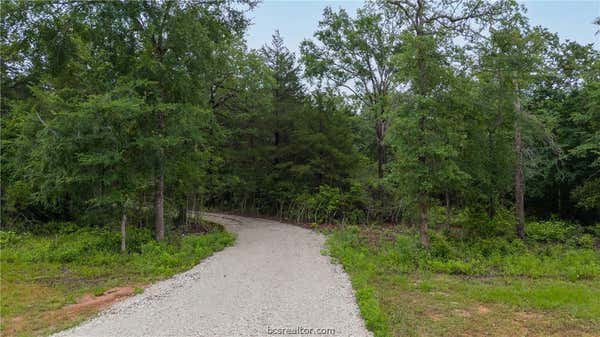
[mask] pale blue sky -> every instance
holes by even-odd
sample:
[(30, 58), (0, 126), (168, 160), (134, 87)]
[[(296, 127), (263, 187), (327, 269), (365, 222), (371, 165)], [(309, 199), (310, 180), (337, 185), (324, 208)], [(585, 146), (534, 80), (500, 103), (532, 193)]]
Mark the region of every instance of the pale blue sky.
[[(278, 28), (288, 48), (297, 52), (300, 42), (306, 38), (311, 38), (318, 25), (323, 10), (327, 5), (336, 8), (344, 8), (351, 14), (364, 3), (362, 1), (354, 0), (265, 0), (250, 14), (253, 23), (247, 34), (247, 40), (250, 48), (259, 48), (266, 43), (270, 42), (273, 32)], [(595, 17), (600, 16), (600, 0), (576, 1), (561, 0), (563, 1), (531, 0), (529, 1), (521, 1), (528, 9), (528, 16), (532, 25), (541, 25), (553, 32), (557, 32), (562, 40), (567, 39), (574, 40), (580, 43), (595, 43), (596, 48), (600, 48), (600, 36), (595, 35), (596, 27), (592, 23)]]

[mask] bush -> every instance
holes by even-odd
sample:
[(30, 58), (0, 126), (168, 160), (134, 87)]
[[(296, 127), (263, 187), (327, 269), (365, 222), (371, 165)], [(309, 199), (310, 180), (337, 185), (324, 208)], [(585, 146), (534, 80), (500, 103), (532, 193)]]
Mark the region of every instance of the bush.
[(476, 263), (472, 262), (454, 259), (446, 261), (434, 260), (430, 261), (429, 267), (431, 267), (432, 271), (450, 274), (463, 274), (468, 275), (475, 274), (477, 270)]
[(592, 235), (598, 238), (600, 238), (600, 223), (597, 223), (590, 228), (590, 233), (591, 231)]
[(65, 233), (48, 236), (35, 236), (28, 234), (19, 234), (12, 232), (0, 231), (0, 244), (2, 248), (1, 260), (7, 262), (36, 263), (47, 263), (63, 265), (94, 266), (108, 267), (112, 265), (126, 265), (129, 261), (131, 266), (142, 274), (153, 275), (166, 275), (193, 266), (203, 258), (233, 243), (236, 237), (226, 231), (214, 231), (205, 235), (194, 235), (186, 236), (179, 240), (158, 243), (154, 241), (149, 230), (132, 228), (127, 231), (128, 254), (121, 254), (120, 249), (121, 236), (119, 232), (106, 229), (94, 228), (81, 228), (74, 232)]
[(495, 215), (491, 220), (484, 210), (470, 208), (466, 208), (461, 210), (456, 217), (455, 223), (466, 231), (467, 236), (472, 237), (492, 238), (493, 237), (515, 237), (514, 230), (515, 219), (512, 211), (504, 208), (498, 208)]
[(527, 250), (527, 246), (520, 240), (514, 238), (511, 242), (505, 238), (500, 237), (498, 238), (489, 238), (470, 241), (465, 248), (470, 250), (472, 255), (477, 255), (488, 258), (494, 255), (502, 256), (506, 256), (523, 253)]
[[(595, 249), (585, 248), (593, 243), (593, 237), (589, 235), (580, 236), (578, 248), (566, 244), (548, 243), (531, 243), (527, 246), (521, 239), (495, 238), (474, 238), (470, 240), (456, 240), (435, 232), (431, 232), (431, 246), (429, 250), (420, 246), (417, 235), (413, 232), (399, 233), (394, 242), (373, 243), (360, 226), (350, 226), (345, 229), (335, 231), (329, 241), (329, 246), (336, 249), (332, 254), (333, 256), (352, 257), (352, 263), (363, 263), (362, 268), (367, 267), (360, 259), (373, 254), (386, 269), (401, 272), (410, 272), (415, 270), (430, 271), (440, 273), (491, 276), (552, 277), (574, 280), (600, 278), (600, 254)], [(350, 264), (349, 260), (344, 262), (345, 266)], [(368, 235), (373, 235), (371, 228)]]
[(525, 229), (526, 237), (531, 240), (539, 242), (561, 242), (563, 243), (572, 238), (576, 235), (577, 229), (576, 225), (560, 220), (551, 220), (547, 221), (537, 221), (528, 223)]
[(424, 252), (420, 247), (418, 239), (412, 235), (398, 235), (394, 246), (385, 252), (387, 252), (385, 259), (390, 267), (406, 272), (414, 270), (418, 268), (423, 257)]
[(590, 234), (583, 234), (577, 239), (579, 247), (584, 248), (593, 249), (595, 245), (596, 239)]
[(445, 225), (446, 219), (446, 208), (438, 205), (435, 205), (430, 208), (428, 215), (429, 219), (429, 224), (432, 229), (438, 229), (442, 228), (443, 225)]
[(303, 221), (317, 224), (326, 223), (330, 223), (336, 220), (351, 224), (357, 224), (366, 222), (366, 214), (363, 210), (365, 207), (365, 199), (364, 192), (359, 185), (353, 184), (348, 192), (342, 192), (339, 188), (326, 185), (321, 185), (318, 192), (313, 194), (307, 193), (299, 194), (292, 203), (293, 206), (288, 215), (298, 221)]
[(0, 231), (0, 247), (17, 243), (23, 239), (23, 235), (20, 235), (15, 232), (11, 231)]
[(126, 241), (127, 251), (133, 253), (142, 253), (142, 246), (146, 243), (150, 242), (154, 240), (152, 232), (148, 229), (140, 229), (136, 228), (127, 230)]
[(56, 235), (48, 247), (47, 261), (52, 262), (58, 262), (62, 263), (69, 262), (84, 262), (88, 257), (92, 256), (96, 253), (101, 253), (105, 254), (118, 253), (120, 249), (120, 233), (96, 228), (84, 228), (70, 234)]
[(447, 238), (443, 235), (434, 232), (430, 234), (431, 243), (430, 252), (431, 256), (437, 259), (447, 260), (454, 257), (458, 255), (456, 251), (452, 245), (448, 242)]

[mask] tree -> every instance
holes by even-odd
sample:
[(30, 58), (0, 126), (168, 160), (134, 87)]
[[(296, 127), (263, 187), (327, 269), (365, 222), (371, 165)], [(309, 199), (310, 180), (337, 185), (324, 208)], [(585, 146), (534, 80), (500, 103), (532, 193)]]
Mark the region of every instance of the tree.
[(304, 41), (301, 46), (302, 59), (306, 69), (306, 75), (315, 80), (321, 85), (334, 88), (348, 95), (364, 108), (374, 126), (378, 185), (381, 200), (386, 159), (385, 137), (389, 124), (390, 96), (402, 83), (396, 75), (397, 67), (393, 60), (394, 55), (401, 51), (402, 46), (400, 38), (401, 26), (387, 11), (383, 11), (372, 5), (367, 5), (357, 11), (357, 18), (351, 18), (343, 8), (337, 13), (330, 8), (324, 9), (323, 18), (319, 24), (319, 29), (314, 35), (320, 43), (319, 45), (309, 40)]
[(431, 193), (436, 189), (432, 182), (437, 179), (428, 176), (434, 174), (433, 167), (437, 161), (437, 153), (440, 147), (429, 143), (431, 134), (436, 129), (428, 126), (435, 118), (432, 114), (434, 110), (431, 103), (435, 102), (434, 96), (439, 84), (444, 80), (444, 75), (439, 76), (446, 71), (447, 52), (451, 49), (452, 39), (458, 36), (469, 37), (472, 30), (472, 23), (481, 23), (498, 15), (504, 7), (504, 2), (497, 5), (489, 5), (481, 1), (466, 2), (458, 1), (445, 1), (433, 3), (420, 0), (408, 1), (385, 1), (380, 5), (393, 14), (397, 21), (405, 26), (403, 37), (407, 47), (400, 61), (409, 63), (404, 68), (405, 76), (410, 80), (412, 93), (414, 97), (413, 112), (418, 117), (415, 125), (414, 144), (414, 150), (418, 158), (418, 162), (414, 163), (414, 169), (421, 172), (422, 179), (415, 181), (418, 185), (417, 197), (420, 213), (420, 232), (421, 242), (425, 247), (429, 247), (428, 224), (428, 215)]
[(289, 191), (296, 191), (296, 184), (290, 184), (293, 176), (290, 171), (294, 156), (292, 134), (297, 127), (298, 121), (306, 111), (306, 99), (305, 90), (300, 81), (300, 73), (295, 54), (291, 52), (285, 47), (283, 39), (277, 30), (270, 45), (265, 45), (260, 51), (267, 66), (271, 71), (274, 81), (271, 94), (272, 100), (270, 105), (272, 114), (264, 116), (262, 120), (266, 128), (272, 130), (271, 141), (266, 144), (265, 151), (266, 158), (270, 158), (271, 171), (265, 182), (268, 189), (264, 194), (278, 205), (277, 214), (283, 213), (282, 207), (286, 200), (290, 198)]
[(485, 56), (489, 60), (490, 71), (495, 74), (496, 79), (503, 89), (499, 94), (509, 98), (512, 102), (512, 107), (514, 126), (514, 188), (516, 220), (516, 233), (521, 239), (525, 239), (525, 175), (524, 171), (526, 164), (524, 156), (526, 146), (523, 134), (523, 129), (531, 118), (529, 114), (524, 110), (522, 102), (523, 90), (530, 86), (535, 76), (541, 72), (541, 53), (545, 45), (542, 32), (535, 29), (530, 29), (524, 17), (517, 12), (508, 20), (501, 22), (500, 27), (491, 30), (490, 53)]
[[(584, 223), (589, 223), (597, 213), (592, 205), (583, 201), (588, 196), (593, 197), (593, 193), (579, 193), (585, 191), (591, 192), (597, 190), (593, 186), (597, 155), (594, 121), (598, 120), (594, 113), (598, 104), (596, 93), (598, 51), (591, 45), (583, 45), (570, 41), (562, 42), (552, 33), (546, 39), (547, 46), (543, 54), (543, 71), (532, 83), (526, 106), (532, 117), (543, 122), (552, 138), (550, 142), (542, 143), (536, 147), (540, 150), (535, 153), (535, 168), (528, 170), (532, 173), (528, 177), (528, 212), (542, 217), (549, 211), (562, 217), (580, 220)], [(590, 181), (589, 188), (580, 187)]]
[[(174, 1), (144, 2), (126, 3), (123, 9), (127, 12), (129, 22), (138, 35), (143, 48), (140, 52), (138, 76), (153, 82), (149, 98), (154, 106), (155, 126), (152, 132), (154, 136), (148, 138), (146, 144), (154, 164), (155, 188), (155, 232), (158, 240), (164, 239), (165, 226), (164, 221), (164, 211), (165, 175), (169, 175), (170, 165), (165, 165), (186, 151), (176, 146), (187, 143), (176, 132), (182, 129), (174, 124), (183, 122), (177, 115), (189, 111), (193, 104), (198, 105), (205, 104), (207, 91), (205, 71), (216, 65), (216, 58), (210, 56), (212, 51), (219, 48), (219, 44), (226, 44), (234, 36), (244, 29), (246, 22), (240, 11), (234, 9), (226, 3), (218, 2), (207, 4), (194, 2), (185, 4)], [(230, 13), (228, 17), (219, 16), (222, 13)], [(202, 119), (210, 121), (211, 117)]]
[[(17, 110), (2, 102), (10, 116), (8, 123), (10, 131), (5, 139), (10, 141), (10, 153), (22, 154), (28, 165), (18, 169), (11, 161), (9, 190), (20, 195), (30, 193), (36, 199), (24, 202), (42, 202), (65, 218), (78, 216), (79, 203), (90, 200), (88, 196), (110, 195), (123, 189), (132, 200), (135, 194), (146, 196), (152, 186), (154, 190), (155, 227), (157, 240), (164, 239), (165, 191), (171, 191), (173, 204), (179, 195), (198, 188), (198, 179), (209, 164), (213, 143), (219, 132), (209, 103), (211, 86), (216, 80), (210, 70), (217, 69), (219, 50), (229, 50), (234, 41), (238, 41), (247, 23), (241, 6), (227, 2), (201, 2), (181, 3), (173, 1), (144, 1), (140, 2), (70, 3), (27, 3), (15, 5), (15, 11), (24, 10), (29, 13), (7, 23), (3, 15), (3, 30), (10, 48), (4, 49), (8, 54), (24, 37), (32, 41), (22, 54), (10, 54), (9, 62), (3, 64), (3, 72), (17, 69), (10, 84), (16, 87), (22, 76), (35, 83), (30, 92), (24, 89), (17, 101)], [(133, 183), (104, 185), (107, 173), (130, 167), (124, 159), (129, 159), (142, 178)], [(130, 96), (143, 101), (138, 104), (139, 110), (120, 110), (125, 102), (114, 96), (113, 88), (129, 82)], [(50, 147), (61, 145), (65, 147), (50, 156), (29, 156), (27, 150), (35, 147), (35, 141)], [(74, 134), (85, 139), (71, 139), (68, 130), (77, 126), (73, 121), (86, 125), (95, 125), (105, 133)], [(118, 131), (122, 136), (118, 142), (125, 142), (134, 155), (119, 157), (125, 149), (115, 154), (114, 135)], [(106, 132), (98, 119), (103, 115), (121, 111), (121, 115), (111, 117), (104, 124), (123, 122)], [(35, 175), (38, 185), (28, 185), (31, 190), (21, 190), (28, 175)], [(83, 181), (101, 181), (102, 191), (98, 194)], [(85, 180), (77, 175), (87, 164), (99, 168), (88, 171)], [(130, 125), (118, 118), (127, 116), (126, 112), (136, 116)], [(84, 148), (75, 147), (77, 143), (91, 144)], [(48, 97), (36, 103), (36, 97)], [(240, 3), (253, 6), (252, 1)], [(97, 97), (109, 97), (102, 101)], [(55, 170), (46, 170), (54, 165)], [(75, 114), (79, 109), (82, 115)]]
[(573, 115), (572, 120), (578, 126), (583, 139), (581, 143), (573, 148), (569, 154), (575, 158), (582, 159), (589, 163), (589, 173), (585, 174), (583, 182), (572, 192), (578, 206), (586, 209), (595, 210), (597, 215), (600, 211), (600, 177), (598, 177), (598, 171), (600, 167), (600, 88), (600, 58), (595, 51), (595, 59), (592, 64), (590, 71), (584, 74), (585, 85), (582, 90), (582, 96), (589, 99), (584, 99), (583, 108), (581, 112)]

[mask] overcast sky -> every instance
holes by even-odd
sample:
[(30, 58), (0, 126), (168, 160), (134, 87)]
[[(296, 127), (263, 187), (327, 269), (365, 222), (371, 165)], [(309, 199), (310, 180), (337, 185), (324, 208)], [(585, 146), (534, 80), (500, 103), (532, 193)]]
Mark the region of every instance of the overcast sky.
[[(289, 49), (297, 52), (300, 42), (306, 38), (310, 38), (316, 30), (324, 8), (328, 6), (335, 8), (343, 8), (353, 14), (364, 2), (357, 0), (328, 0), (324, 1), (312, 0), (265, 0), (250, 14), (253, 23), (247, 34), (247, 40), (250, 48), (259, 48), (266, 43), (270, 42), (273, 32), (278, 28)], [(541, 25), (559, 34), (560, 38), (574, 40), (580, 43), (595, 43), (596, 48), (600, 48), (600, 35), (595, 35), (596, 27), (592, 23), (595, 17), (600, 16), (600, 0), (578, 1), (538, 1), (521, 1), (528, 9), (528, 16), (532, 25)]]

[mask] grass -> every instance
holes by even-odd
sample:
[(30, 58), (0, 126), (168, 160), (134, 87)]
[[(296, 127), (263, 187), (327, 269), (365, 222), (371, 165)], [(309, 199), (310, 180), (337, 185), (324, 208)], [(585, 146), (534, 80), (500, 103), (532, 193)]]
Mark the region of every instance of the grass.
[(431, 249), (427, 251), (419, 247), (415, 232), (395, 228), (351, 226), (343, 229), (335, 229), (327, 239), (328, 253), (342, 264), (350, 276), (357, 295), (357, 301), (368, 328), (378, 337), (393, 336), (600, 336), (600, 254), (596, 249), (557, 243), (524, 242), (507, 239), (482, 239), (467, 241), (451, 239), (438, 234), (433, 236)]
[(68, 313), (60, 309), (75, 303), (85, 294), (100, 295), (110, 288), (126, 286), (133, 287), (133, 294), (142, 293), (144, 286), (157, 280), (163, 279), (190, 268), (209, 255), (235, 242), (235, 237), (217, 225), (213, 225), (208, 233), (201, 235), (174, 236), (162, 244), (154, 243), (150, 231), (131, 228), (128, 233), (128, 254), (119, 253), (120, 237), (118, 232), (94, 228), (73, 229), (49, 235), (40, 236), (7, 232), (0, 232), (1, 253), (0, 258), (1, 275), (0, 289), (1, 299), (0, 314), (2, 319), (0, 328), (3, 336), (31, 336), (46, 335), (72, 326), (96, 313), (99, 308), (92, 308)]

